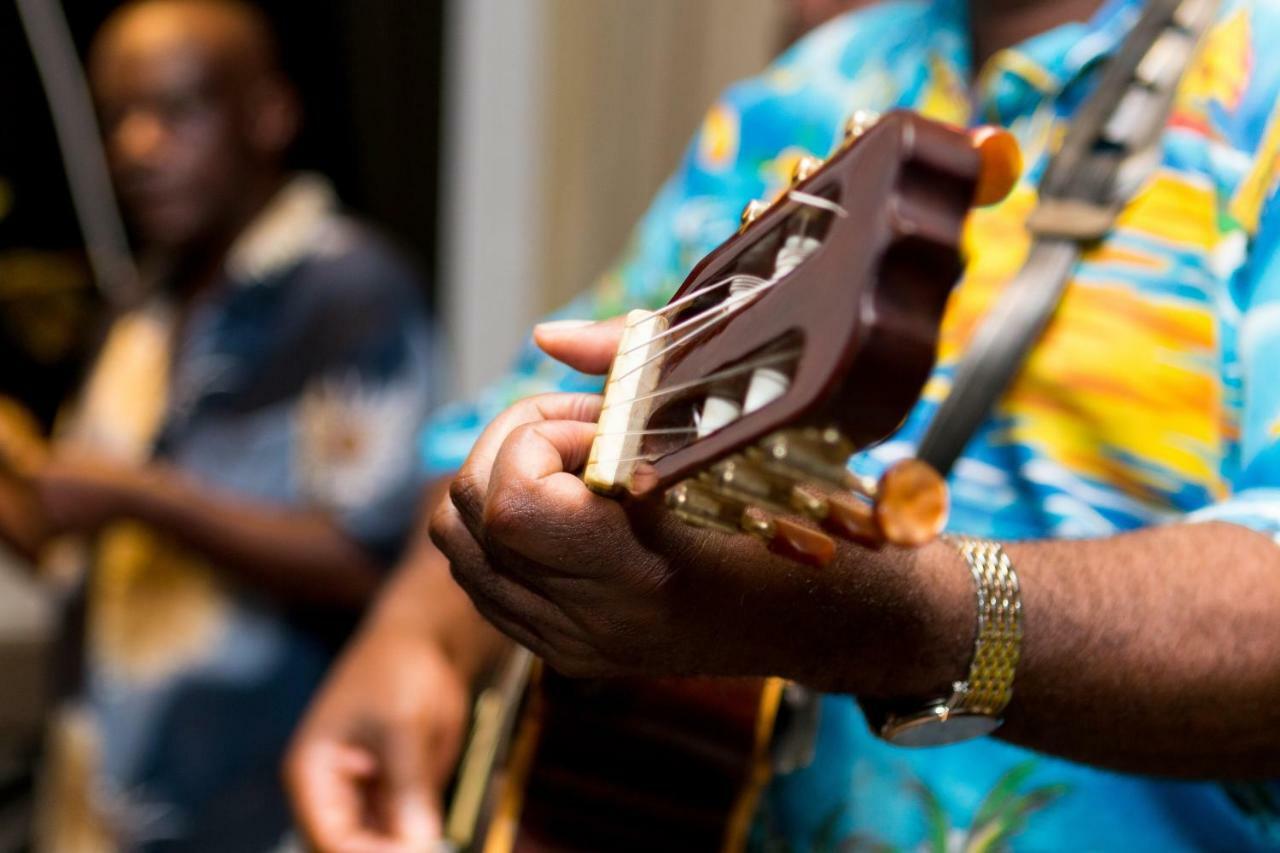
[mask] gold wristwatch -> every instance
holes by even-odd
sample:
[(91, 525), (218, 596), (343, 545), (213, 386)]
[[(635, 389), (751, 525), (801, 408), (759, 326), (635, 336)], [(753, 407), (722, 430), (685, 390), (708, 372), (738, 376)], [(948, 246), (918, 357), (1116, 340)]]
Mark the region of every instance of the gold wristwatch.
[(975, 583), (977, 599), (977, 627), (973, 656), (966, 681), (954, 682), (952, 695), (911, 710), (879, 712), (872, 724), (882, 738), (897, 746), (929, 746), (953, 743), (990, 734), (1000, 726), (1002, 714), (1012, 696), (1013, 682), (1019, 658), (1022, 634), (1022, 609), (1017, 575), (1008, 557), (998, 542), (962, 537), (949, 538), (967, 562)]

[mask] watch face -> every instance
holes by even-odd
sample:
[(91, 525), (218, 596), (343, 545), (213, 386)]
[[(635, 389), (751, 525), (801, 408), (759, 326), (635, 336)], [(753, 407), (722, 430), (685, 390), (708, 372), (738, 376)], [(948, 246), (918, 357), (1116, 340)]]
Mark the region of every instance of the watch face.
[(903, 718), (891, 718), (885, 725), (881, 733), (884, 739), (898, 746), (915, 747), (937, 746), (955, 743), (992, 734), (1000, 725), (1002, 720), (987, 715), (954, 711), (945, 716), (937, 709), (929, 709), (917, 715)]

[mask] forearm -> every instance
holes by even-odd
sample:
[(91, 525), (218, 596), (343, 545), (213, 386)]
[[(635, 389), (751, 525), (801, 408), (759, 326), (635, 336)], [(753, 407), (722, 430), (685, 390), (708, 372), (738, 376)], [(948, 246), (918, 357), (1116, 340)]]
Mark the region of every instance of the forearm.
[(140, 520), (209, 558), (221, 570), (234, 574), (239, 580), (293, 603), (361, 608), (369, 601), (379, 584), (380, 572), (373, 559), (322, 512), (281, 508), (213, 490), (195, 482), (173, 469), (154, 467), (119, 496), (119, 515)]
[[(1012, 699), (1000, 737), (1029, 747), (1086, 763), (1125, 771), (1186, 776), (1280, 776), (1280, 587), (1280, 550), (1274, 542), (1240, 526), (1219, 523), (1167, 526), (1107, 539), (1010, 544), (1005, 547), (1020, 577), (1024, 609), (1024, 641)], [(972, 647), (974, 608), (972, 584), (948, 582), (924, 599), (934, 610), (934, 642), (962, 636), (950, 649), (919, 658), (923, 666), (900, 662), (915, 690), (932, 683), (935, 695), (945, 695), (947, 683), (963, 676)], [(967, 573), (953, 548), (940, 542), (917, 554), (911, 570), (916, 582)]]
[(438, 501), (444, 499), (448, 481), (446, 477), (432, 487), (423, 503), (422, 522), (408, 554), (381, 592), (361, 630), (362, 635), (387, 634), (416, 637), (437, 645), (466, 681), (474, 683), (487, 674), (510, 643), (480, 616), (465, 593), (452, 579), (447, 558), (431, 541), (427, 531), (427, 523)]
[(1022, 578), (1026, 611), (1025, 664), (1020, 668), (1005, 738), (1079, 760), (1138, 771), (1184, 775), (1280, 775), (1280, 550), (1274, 542), (1242, 527), (1219, 523), (1164, 527), (1106, 540), (1025, 544), (1008, 550)]

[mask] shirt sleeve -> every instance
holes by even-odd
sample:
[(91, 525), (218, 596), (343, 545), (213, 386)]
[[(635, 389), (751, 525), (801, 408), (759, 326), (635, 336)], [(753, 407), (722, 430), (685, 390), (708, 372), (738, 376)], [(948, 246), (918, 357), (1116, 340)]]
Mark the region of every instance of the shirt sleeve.
[(415, 521), (424, 478), (413, 454), (405, 449), (413, 446), (434, 399), (440, 367), (433, 333), (420, 300), (416, 280), (397, 262), (368, 252), (363, 259), (353, 259), (344, 277), (348, 283), (324, 311), (332, 323), (347, 326), (345, 334), (334, 328), (329, 340), (344, 340), (325, 360), (325, 365), (304, 384), (295, 411), (294, 471), (304, 502), (327, 510), (351, 537), (388, 564), (396, 559)]
[(1226, 300), (1227, 322), (1223, 323), (1227, 346), (1235, 349), (1239, 376), (1227, 376), (1228, 395), (1239, 395), (1239, 444), (1230, 497), (1188, 516), (1191, 521), (1226, 521), (1249, 527), (1280, 541), (1280, 199), (1273, 193), (1253, 241), (1249, 258)]
[[(743, 205), (753, 198), (768, 198), (785, 186), (795, 159), (807, 154), (827, 155), (843, 121), (842, 101), (820, 87), (796, 86), (797, 68), (784, 75), (777, 66), (761, 76), (735, 85), (710, 109), (673, 176), (666, 182), (633, 232), (621, 261), (590, 289), (546, 319), (605, 319), (636, 308), (656, 309), (666, 303), (695, 264), (736, 230)], [(428, 424), (421, 441), (424, 468), (431, 479), (446, 475), (459, 468), (483, 427), (508, 406), (521, 398), (552, 391), (599, 391), (602, 379), (581, 375), (547, 357), (527, 338), (508, 374), (470, 401), (445, 407)]]

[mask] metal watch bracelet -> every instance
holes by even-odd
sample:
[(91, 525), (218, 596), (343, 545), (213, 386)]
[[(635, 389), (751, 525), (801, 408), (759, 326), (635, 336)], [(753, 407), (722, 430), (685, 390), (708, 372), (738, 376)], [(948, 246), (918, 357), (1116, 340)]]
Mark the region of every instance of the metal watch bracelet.
[(1022, 632), (1022, 609), (1018, 577), (1007, 555), (998, 542), (962, 537), (947, 539), (955, 545), (968, 564), (975, 583), (977, 599), (977, 630), (973, 657), (958, 709), (999, 717), (1011, 699), (1015, 674), (1020, 655)]
[(969, 567), (975, 586), (977, 609), (974, 651), (966, 680), (955, 683), (950, 696), (914, 709), (888, 712), (872, 723), (883, 739), (902, 746), (921, 746), (951, 743), (992, 733), (1001, 723), (1001, 715), (1011, 699), (1022, 639), (1022, 609), (1018, 577), (1007, 555), (998, 542), (966, 537), (945, 537), (945, 541), (955, 546)]

